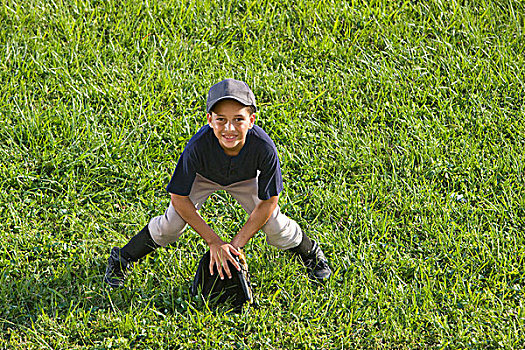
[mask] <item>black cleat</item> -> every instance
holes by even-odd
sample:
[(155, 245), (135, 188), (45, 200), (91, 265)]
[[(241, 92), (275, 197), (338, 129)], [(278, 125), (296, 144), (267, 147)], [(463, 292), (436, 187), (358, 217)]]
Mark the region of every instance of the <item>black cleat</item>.
[(328, 280), (332, 273), (327, 260), (324, 254), (318, 244), (313, 240), (313, 245), (311, 250), (308, 255), (300, 255), (304, 265), (306, 266), (308, 277), (312, 280), (320, 282), (324, 282)]
[(132, 267), (132, 263), (120, 255), (120, 248), (114, 247), (111, 251), (108, 260), (108, 265), (104, 276), (104, 280), (107, 284), (113, 288), (118, 288), (123, 286), (127, 273)]

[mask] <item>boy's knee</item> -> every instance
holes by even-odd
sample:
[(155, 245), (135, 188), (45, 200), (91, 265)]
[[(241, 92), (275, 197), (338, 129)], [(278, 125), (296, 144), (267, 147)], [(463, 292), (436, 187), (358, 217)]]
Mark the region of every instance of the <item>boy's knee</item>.
[(277, 248), (285, 250), (295, 247), (300, 243), (302, 236), (302, 231), (295, 221), (292, 220), (281, 214), (279, 216), (270, 218), (266, 224), (262, 227), (262, 231), (266, 234), (266, 239), (267, 243)]
[(148, 225), (149, 229), (151, 235), (153, 240), (159, 245), (164, 247), (175, 242), (179, 237), (184, 229), (186, 224), (180, 216), (176, 213), (168, 213), (169, 209), (164, 215), (153, 218)]
[(274, 217), (273, 216), (265, 223), (267, 224), (263, 225), (261, 229), (268, 237), (273, 236), (278, 236), (284, 231), (286, 231), (286, 229), (289, 225), (289, 221), (283, 222), (278, 220)]

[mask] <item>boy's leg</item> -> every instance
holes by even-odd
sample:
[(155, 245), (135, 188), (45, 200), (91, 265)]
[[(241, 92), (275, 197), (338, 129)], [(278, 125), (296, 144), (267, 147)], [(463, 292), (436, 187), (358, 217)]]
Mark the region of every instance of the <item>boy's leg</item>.
[[(151, 233), (152, 240), (159, 246), (164, 247), (175, 242), (180, 236), (186, 227), (186, 223), (175, 210), (170, 201), (170, 204), (163, 215), (152, 218), (148, 225), (149, 232)], [(201, 208), (203, 204), (212, 193), (220, 189), (219, 185), (197, 174), (192, 187), (189, 197), (192, 202), (198, 211)]]
[(149, 225), (145, 225), (143, 229), (130, 240), (124, 247), (120, 249), (120, 253), (122, 257), (131, 262), (135, 262), (153, 251), (160, 246), (153, 240), (149, 230)]
[[(266, 235), (267, 243), (282, 250), (287, 250), (296, 247), (301, 243), (303, 234), (301, 229), (298, 224), (281, 213), (278, 205), (266, 223), (261, 229)], [(234, 197), (249, 215), (261, 200), (257, 197), (258, 190), (256, 178), (234, 183), (224, 189)]]
[[(114, 247), (111, 251), (104, 279), (111, 287), (122, 287), (126, 272), (131, 266), (131, 263), (139, 260), (160, 246), (164, 247), (175, 242), (180, 236), (184, 229), (186, 224), (173, 207), (170, 200), (170, 204), (163, 215), (152, 218), (149, 223), (122, 248)], [(200, 209), (209, 195), (218, 189), (218, 185), (197, 174), (191, 191), (189, 197), (195, 205), (196, 209)]]
[[(262, 229), (266, 235), (266, 239), (269, 244), (277, 248), (291, 252), (300, 256), (307, 269), (309, 276), (314, 279), (320, 281), (324, 281), (330, 277), (331, 272), (326, 259), (322, 251), (316, 242), (312, 241), (301, 229), (297, 223), (280, 212), (278, 205)], [(249, 215), (253, 211), (257, 204), (261, 201), (258, 197), (257, 179), (255, 178), (230, 185), (225, 188), (241, 205)]]

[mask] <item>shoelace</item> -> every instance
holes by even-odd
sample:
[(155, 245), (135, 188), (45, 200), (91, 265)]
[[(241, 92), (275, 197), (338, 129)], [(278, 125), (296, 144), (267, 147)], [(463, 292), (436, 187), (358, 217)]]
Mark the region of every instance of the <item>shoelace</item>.
[(317, 265), (323, 268), (327, 268), (328, 267), (328, 263), (327, 260), (322, 259), (318, 261)]
[(312, 257), (314, 258), (311, 258), (306, 261), (305, 262), (305, 266), (312, 268), (312, 269), (316, 267), (317, 266), (327, 267), (328, 265), (328, 264), (327, 260), (323, 259), (317, 259), (316, 257)]
[(124, 271), (126, 268), (126, 266), (123, 266), (122, 262), (117, 260), (113, 260), (110, 262), (111, 268), (111, 274), (115, 276), (120, 278), (124, 277), (125, 274)]

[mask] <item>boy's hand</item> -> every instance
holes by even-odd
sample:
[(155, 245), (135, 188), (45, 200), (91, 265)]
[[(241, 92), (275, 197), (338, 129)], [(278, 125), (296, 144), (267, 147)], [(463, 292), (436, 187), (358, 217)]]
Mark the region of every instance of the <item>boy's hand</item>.
[(233, 257), (232, 253), (237, 256), (241, 253), (233, 246), (221, 240), (220, 242), (209, 244), (210, 250), (210, 266), (209, 264), (210, 273), (212, 276), (214, 271), (213, 266), (216, 265), (220, 276), (221, 280), (224, 279), (223, 268), (230, 280), (232, 276), (227, 262), (230, 261), (236, 269), (240, 271), (240, 267)]
[(223, 267), (229, 279), (231, 277), (227, 261), (230, 261), (240, 271), (240, 267), (238, 264), (233, 258), (232, 254), (236, 255), (240, 254), (235, 247), (221, 240), (219, 236), (209, 227), (198, 213), (193, 203), (188, 196), (180, 196), (175, 194), (171, 194), (172, 205), (180, 216), (207, 242), (210, 248), (210, 274), (213, 275), (213, 264), (217, 265), (217, 269), (219, 273), (220, 278), (224, 280)]

